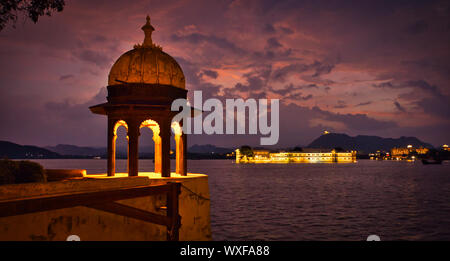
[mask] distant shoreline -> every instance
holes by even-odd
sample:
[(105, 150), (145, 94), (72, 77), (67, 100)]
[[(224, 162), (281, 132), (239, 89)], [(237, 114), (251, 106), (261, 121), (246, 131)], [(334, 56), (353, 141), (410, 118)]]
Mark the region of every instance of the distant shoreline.
[[(62, 157), (58, 158), (50, 157), (37, 157), (35, 158), (9, 158), (7, 159), (14, 160), (65, 160), (70, 159), (91, 160), (107, 160), (107, 158), (105, 157), (98, 158), (90, 157)], [(191, 158), (189, 157), (186, 159), (191, 160), (234, 160), (234, 158), (226, 157), (217, 157), (213, 158), (203, 157), (195, 157)], [(153, 160), (153, 158), (149, 158), (146, 157), (142, 158), (138, 158), (141, 160)], [(123, 157), (117, 157), (116, 160), (127, 160), (127, 158)], [(172, 158), (169, 159), (174, 160), (176, 159), (171, 157)]]
[[(59, 156), (45, 157), (10, 157), (6, 156), (1, 158), (16, 160), (21, 160), (44, 159), (100, 159), (105, 160), (108, 158), (105, 156), (95, 156), (73, 155), (57, 155)], [(199, 159), (203, 160), (226, 159), (234, 160), (235, 158), (234, 156), (230, 157), (225, 154), (199, 153), (188, 153), (187, 159), (194, 160), (199, 160)], [(355, 159), (370, 159), (369, 154), (357, 154)], [(139, 159), (153, 159), (153, 157), (145, 156), (140, 156)], [(116, 159), (127, 159), (127, 156), (116, 156)], [(169, 158), (176, 159), (174, 155)]]

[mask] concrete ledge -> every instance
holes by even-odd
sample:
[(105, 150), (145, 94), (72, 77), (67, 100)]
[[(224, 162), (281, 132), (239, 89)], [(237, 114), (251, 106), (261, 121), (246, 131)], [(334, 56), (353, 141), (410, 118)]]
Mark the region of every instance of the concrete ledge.
[[(208, 181), (208, 176), (200, 174), (188, 174), (188, 176), (180, 176), (175, 174), (169, 178), (161, 178), (160, 174), (150, 173), (141, 173), (136, 177), (129, 177), (123, 173), (109, 178), (104, 174), (87, 175), (83, 177), (46, 183), (32, 183), (4, 185), (0, 186), (0, 201), (40, 196), (66, 194), (159, 184), (174, 181), (182, 183), (179, 206), (179, 210), (181, 218), (180, 240), (211, 240), (210, 217), (210, 207)], [(78, 235), (83, 240), (165, 240), (166, 227), (133, 219), (85, 207), (75, 207), (71, 208), (0, 218), (0, 240), (65, 240), (70, 235)], [(158, 214), (164, 214), (165, 196), (157, 195), (118, 201), (121, 203)]]
[(86, 176), (86, 170), (84, 169), (45, 169), (45, 170), (47, 177), (47, 181), (58, 181), (67, 179), (72, 178), (78, 178)]

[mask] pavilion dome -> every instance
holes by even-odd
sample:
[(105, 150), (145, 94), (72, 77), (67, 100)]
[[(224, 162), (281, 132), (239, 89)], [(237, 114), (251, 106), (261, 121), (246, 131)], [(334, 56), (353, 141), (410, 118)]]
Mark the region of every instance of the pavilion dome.
[(135, 45), (133, 49), (121, 55), (111, 68), (108, 79), (108, 85), (118, 85), (130, 83), (158, 84), (165, 85), (170, 85), (178, 88), (185, 89), (185, 78), (181, 68), (174, 58), (162, 51), (161, 47), (156, 45), (152, 42), (151, 35), (154, 30), (153, 26), (151, 26), (149, 16), (147, 16), (147, 22), (142, 28), (145, 34), (143, 45)]

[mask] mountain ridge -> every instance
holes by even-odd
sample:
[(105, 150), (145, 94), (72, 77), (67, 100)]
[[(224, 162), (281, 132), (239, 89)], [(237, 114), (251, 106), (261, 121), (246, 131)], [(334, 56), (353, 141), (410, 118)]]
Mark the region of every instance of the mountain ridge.
[[(96, 147), (80, 146), (65, 144), (59, 144), (55, 146), (46, 146), (45, 149), (67, 156), (71, 156), (75, 155), (80, 156), (87, 156), (91, 157), (96, 156), (105, 156), (107, 151), (106, 147)], [(223, 154), (232, 152), (235, 149), (219, 147), (211, 144), (200, 145), (195, 143), (194, 145), (188, 148), (188, 153), (208, 154), (213, 153)], [(141, 148), (140, 146), (139, 153), (149, 154), (153, 154), (154, 150), (154, 146), (146, 146)], [(126, 155), (126, 148), (117, 148), (117, 153), (121, 154)], [(172, 148), (173, 151), (176, 148)]]
[[(415, 137), (385, 138), (377, 136), (363, 135), (358, 135), (353, 137), (343, 133), (328, 133), (320, 136), (311, 142), (306, 148), (317, 148), (330, 149), (339, 147), (348, 150), (356, 150), (361, 154), (366, 154), (374, 152), (378, 150), (390, 151), (394, 147), (405, 147), (408, 145), (412, 145), (416, 147), (434, 148), (431, 144), (422, 141)], [(106, 157), (106, 147), (93, 147), (64, 144), (59, 144), (55, 146), (50, 146), (42, 147), (27, 145), (21, 145), (7, 141), (0, 141), (0, 159), (5, 157), (14, 159), (23, 158), (63, 158), (80, 157), (84, 158), (97, 157)], [(217, 155), (230, 153), (235, 150), (231, 148), (220, 147), (210, 144), (201, 145), (195, 144), (188, 148), (188, 154), (207, 155)], [(153, 157), (153, 146), (145, 146), (140, 148), (140, 156), (149, 157)], [(126, 158), (126, 148), (117, 148), (117, 157), (122, 158)]]
[(59, 158), (62, 156), (57, 153), (41, 147), (29, 145), (20, 145), (12, 142), (6, 141), (0, 141), (0, 158), (22, 159), (31, 158)]
[(422, 141), (415, 137), (410, 137), (402, 136), (399, 138), (385, 138), (377, 136), (364, 135), (350, 136), (346, 134), (340, 133), (327, 133), (329, 134), (324, 134), (317, 138), (313, 141), (306, 147), (311, 148), (327, 148), (327, 149), (339, 147), (348, 150), (355, 150), (361, 153), (371, 153), (375, 152), (379, 150), (384, 151), (389, 151), (395, 147), (406, 147), (407, 145), (411, 145), (417, 147), (434, 148), (431, 144)]

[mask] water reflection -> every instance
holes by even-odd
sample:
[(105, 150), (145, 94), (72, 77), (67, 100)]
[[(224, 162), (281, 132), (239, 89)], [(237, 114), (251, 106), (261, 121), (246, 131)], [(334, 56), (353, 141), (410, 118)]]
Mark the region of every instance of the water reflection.
[[(369, 235), (379, 235), (382, 240), (450, 240), (450, 205), (447, 201), (450, 197), (450, 165), (447, 161), (442, 165), (431, 165), (425, 166), (419, 163), (361, 160), (354, 164), (236, 164), (227, 160), (199, 160), (188, 162), (188, 171), (208, 174), (211, 198), (211, 216), (213, 240), (366, 240)], [(105, 172), (107, 162), (103, 160), (39, 160), (46, 168), (86, 168), (89, 174)], [(153, 170), (153, 164), (151, 160), (140, 160), (140, 171)], [(126, 160), (117, 160), (117, 171), (126, 171)], [(172, 169), (176, 168), (173, 160)]]

